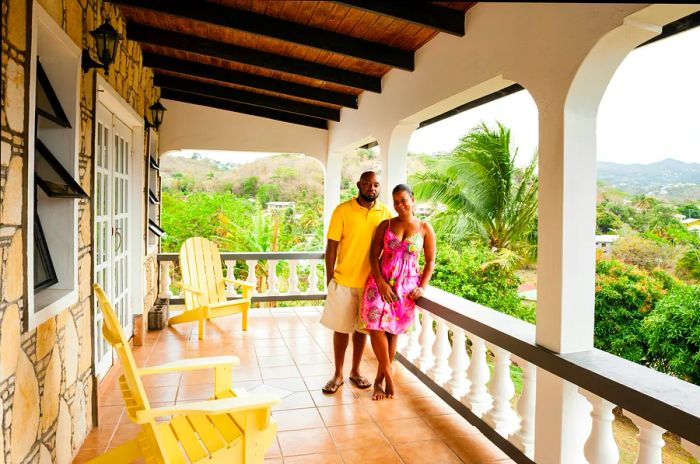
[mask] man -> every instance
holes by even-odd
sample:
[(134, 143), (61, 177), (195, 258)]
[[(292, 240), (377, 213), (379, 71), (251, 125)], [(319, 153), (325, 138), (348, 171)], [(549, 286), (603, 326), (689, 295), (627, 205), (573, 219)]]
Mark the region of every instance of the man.
[(372, 385), (360, 372), (360, 364), (366, 341), (366, 333), (358, 331), (360, 304), (364, 287), (370, 273), (369, 252), (375, 230), (379, 223), (391, 217), (389, 208), (377, 200), (380, 192), (380, 185), (376, 174), (370, 170), (362, 174), (357, 184), (359, 193), (357, 197), (340, 204), (333, 212), (327, 236), (327, 244), (325, 258), (327, 281), (327, 295), (321, 324), (335, 332), (333, 338), (335, 370), (334, 375), (323, 388), (324, 393), (335, 393), (344, 382), (343, 373), (344, 358), (351, 333), (353, 340), (353, 358), (349, 379), (359, 388), (367, 388)]

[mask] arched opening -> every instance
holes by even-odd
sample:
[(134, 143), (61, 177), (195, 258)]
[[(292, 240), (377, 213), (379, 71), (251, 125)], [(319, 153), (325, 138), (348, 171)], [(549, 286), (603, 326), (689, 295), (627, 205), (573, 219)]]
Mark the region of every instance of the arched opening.
[(200, 150), (182, 150), (169, 152), (161, 158), (160, 171), (162, 180), (161, 211), (161, 225), (167, 234), (162, 238), (162, 252), (177, 252), (185, 238), (200, 236), (214, 241), (221, 251), (252, 252), (283, 251), (321, 251), (323, 238), (324, 170), (319, 160), (300, 154), (247, 152), (231, 152)]
[(502, 91), (485, 97), (440, 116), (429, 119), (412, 134), (408, 147), (408, 182), (414, 187), (417, 198), (416, 214), (430, 222), (436, 231), (438, 241), (437, 268), (443, 271), (435, 274), (431, 284), (465, 298), (530, 322), (535, 320), (537, 244), (537, 163), (538, 109), (530, 93), (517, 84), (509, 87), (513, 92)]
[(692, 341), (690, 333), (700, 327), (691, 315), (698, 311), (700, 271), (700, 145), (696, 135), (700, 104), (700, 93), (696, 84), (700, 76), (700, 65), (690, 57), (700, 54), (700, 28), (694, 28), (641, 47), (629, 53), (615, 72), (601, 101), (597, 121), (598, 174), (596, 212), (596, 260), (595, 347), (616, 355), (700, 385), (700, 369), (690, 353), (697, 353), (700, 346)]

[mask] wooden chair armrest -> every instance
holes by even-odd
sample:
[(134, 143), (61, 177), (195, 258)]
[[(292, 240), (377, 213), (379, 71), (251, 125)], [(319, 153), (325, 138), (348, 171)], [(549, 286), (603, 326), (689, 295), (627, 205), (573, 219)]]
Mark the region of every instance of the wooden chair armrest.
[(224, 282), (231, 283), (239, 285), (242, 287), (253, 288), (256, 286), (246, 281), (239, 280), (237, 279), (233, 279), (223, 278)]
[(190, 293), (201, 296), (205, 294), (204, 293), (192, 287), (182, 284), (181, 286), (182, 290), (183, 290)]
[(135, 421), (140, 424), (146, 423), (158, 417), (173, 415), (205, 414), (210, 415), (233, 413), (264, 408), (269, 408), (274, 404), (278, 403), (280, 399), (277, 395), (260, 393), (244, 397), (228, 398), (195, 402), (137, 411)]
[(171, 362), (155, 366), (150, 366), (138, 369), (139, 374), (144, 375), (156, 374), (172, 372), (199, 370), (222, 367), (230, 367), (238, 365), (240, 362), (239, 358), (235, 356), (217, 356), (213, 357), (207, 357), (184, 359)]

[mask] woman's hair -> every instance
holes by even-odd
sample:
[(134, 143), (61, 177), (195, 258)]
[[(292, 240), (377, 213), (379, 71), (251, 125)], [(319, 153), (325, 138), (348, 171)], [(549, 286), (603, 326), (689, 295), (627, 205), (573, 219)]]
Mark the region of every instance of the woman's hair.
[(406, 184), (399, 184), (394, 187), (392, 191), (392, 195), (393, 195), (400, 192), (407, 192), (412, 199), (414, 198), (414, 195), (412, 190), (410, 186)]

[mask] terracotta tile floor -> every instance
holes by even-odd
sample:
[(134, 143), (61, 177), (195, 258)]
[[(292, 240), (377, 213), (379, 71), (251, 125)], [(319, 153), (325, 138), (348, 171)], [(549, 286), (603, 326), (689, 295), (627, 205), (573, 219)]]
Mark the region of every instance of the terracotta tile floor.
[[(133, 348), (139, 366), (153, 365), (183, 358), (229, 354), (237, 355), (242, 362), (234, 370), (234, 385), (245, 390), (277, 392), (283, 399), (272, 411), (279, 424), (278, 437), (266, 454), (266, 464), (319, 463), (467, 463), (507, 463), (512, 461), (399, 364), (395, 366), (398, 388), (397, 399), (378, 402), (371, 401), (371, 391), (358, 389), (347, 382), (335, 395), (325, 395), (320, 391), (332, 371), (332, 333), (318, 324), (320, 309), (315, 307), (256, 309), (251, 311), (248, 332), (240, 331), (240, 315), (217, 319), (208, 323), (205, 341), (198, 341), (195, 324), (183, 324), (148, 333), (144, 346)], [(73, 463), (81, 463), (131, 438), (139, 429), (126, 418), (116, 380), (121, 370), (115, 366), (99, 386), (99, 426), (91, 431)], [(213, 385), (213, 372), (198, 372), (147, 376), (143, 384), (153, 406), (205, 399), (210, 396)], [(363, 373), (372, 380), (377, 362), (368, 342), (363, 359)], [(350, 366), (349, 349), (346, 370)]]

